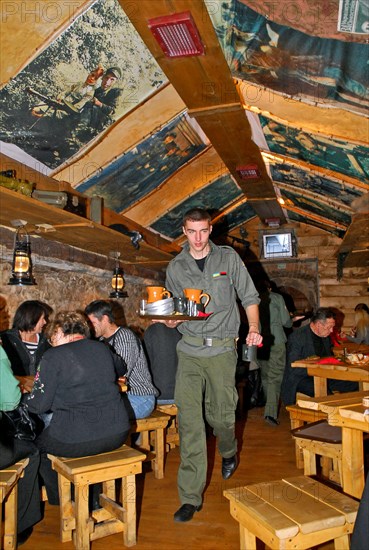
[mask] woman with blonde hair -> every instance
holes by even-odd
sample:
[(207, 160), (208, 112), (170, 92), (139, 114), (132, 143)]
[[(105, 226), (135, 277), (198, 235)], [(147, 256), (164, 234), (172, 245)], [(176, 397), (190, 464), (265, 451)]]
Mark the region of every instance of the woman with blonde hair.
[[(355, 325), (352, 329), (350, 335), (347, 335), (347, 339), (352, 342), (359, 344), (369, 344), (369, 314), (365, 305), (366, 304), (359, 304), (355, 308)], [(365, 306), (363, 307), (357, 307), (359, 306)]]
[(90, 334), (88, 322), (83, 315), (77, 312), (62, 312), (57, 315), (47, 330), (52, 347), (43, 356), (36, 373), (33, 390), (28, 399), (29, 410), (37, 414), (52, 413), (50, 423), (35, 441), (41, 453), (41, 465), (40, 472), (47, 489), (49, 503), (58, 505), (57, 475), (51, 468), (50, 462), (47, 458), (47, 453), (67, 457), (76, 457), (97, 454), (110, 451), (121, 446), (126, 440), (130, 426), (127, 413), (120, 395), (113, 354), (105, 344), (89, 339)]

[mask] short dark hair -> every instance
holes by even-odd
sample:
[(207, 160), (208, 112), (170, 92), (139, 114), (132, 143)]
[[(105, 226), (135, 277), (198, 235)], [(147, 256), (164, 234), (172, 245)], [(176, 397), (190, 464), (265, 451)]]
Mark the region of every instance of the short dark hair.
[(109, 319), (110, 323), (114, 323), (115, 320), (111, 303), (109, 301), (101, 300), (95, 300), (88, 305), (85, 309), (85, 313), (87, 316), (91, 315), (95, 316), (100, 321), (105, 314)]
[(14, 316), (13, 323), (13, 327), (20, 331), (25, 331), (25, 332), (33, 330), (43, 314), (47, 322), (53, 310), (48, 304), (38, 300), (29, 300), (23, 302), (17, 309)]
[(313, 314), (310, 320), (310, 321), (314, 323), (318, 321), (324, 322), (328, 320), (329, 319), (335, 319), (336, 317), (335, 313), (331, 308), (327, 307), (321, 307), (316, 310)]
[(209, 221), (210, 224), (211, 222), (211, 216), (207, 210), (200, 208), (192, 208), (184, 214), (183, 219), (182, 225), (185, 226), (186, 222), (189, 221)]

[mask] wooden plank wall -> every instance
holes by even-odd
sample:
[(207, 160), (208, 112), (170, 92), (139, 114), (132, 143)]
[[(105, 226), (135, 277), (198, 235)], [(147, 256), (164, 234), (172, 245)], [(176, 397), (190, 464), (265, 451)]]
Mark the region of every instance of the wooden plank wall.
[[(298, 260), (317, 259), (318, 267), (318, 280), (319, 306), (336, 308), (344, 315), (343, 324), (343, 330), (349, 330), (354, 323), (354, 308), (358, 303), (363, 302), (369, 305), (368, 280), (368, 271), (367, 267), (357, 268), (344, 268), (342, 280), (337, 281), (337, 259), (335, 255), (341, 243), (341, 239), (327, 232), (315, 227), (300, 223), (290, 223), (286, 228), (294, 228), (298, 243)], [(259, 240), (259, 234), (264, 228), (258, 219), (254, 219), (243, 226), (248, 232), (247, 238), (251, 243), (250, 250), (256, 257), (260, 259)], [(301, 268), (298, 272), (300, 290), (304, 289), (303, 270)], [(264, 261), (262, 265), (268, 274), (268, 261)], [(232, 232), (236, 237), (241, 237), (238, 230)], [(297, 285), (294, 280), (291, 286)]]

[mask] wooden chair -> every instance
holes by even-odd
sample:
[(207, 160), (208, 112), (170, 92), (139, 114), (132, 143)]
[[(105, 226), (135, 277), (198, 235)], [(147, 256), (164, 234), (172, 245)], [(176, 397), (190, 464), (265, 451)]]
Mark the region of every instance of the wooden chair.
[(178, 409), (175, 404), (157, 404), (156, 410), (162, 413), (169, 414), (170, 418), (166, 429), (165, 440), (166, 447), (168, 451), (174, 448), (179, 445), (179, 438), (178, 423), (177, 419)]
[(353, 530), (359, 504), (356, 500), (330, 488), (325, 485), (306, 476), (298, 476), (291, 478), (225, 490), (224, 495), (230, 502), (230, 513), (239, 522), (241, 550), (257, 550), (256, 538), (261, 539), (270, 549), (293, 549), (304, 550), (333, 540), (336, 550), (349, 550), (349, 535)]
[(329, 425), (327, 421), (321, 420), (296, 429), (291, 431), (296, 443), (303, 453), (304, 469), (304, 475), (317, 475), (317, 456), (321, 457), (322, 474), (326, 477), (342, 486), (343, 482), (342, 477), (342, 431), (340, 427)]
[[(323, 420), (327, 418), (327, 414), (322, 412), (311, 409), (300, 407), (298, 404), (286, 406), (286, 410), (289, 412), (290, 420), (291, 430), (293, 430), (303, 426), (307, 423)], [(296, 467), (302, 469), (304, 466), (303, 456), (301, 448), (297, 444), (295, 445), (296, 463)]]
[[(4, 531), (0, 530), (1, 549), (14, 550), (17, 548), (17, 511), (18, 489), (18, 481), (24, 474), (24, 470), (30, 460), (26, 458), (7, 468), (0, 471), (0, 492), (1, 512), (4, 504)], [(2, 522), (0, 517), (0, 525), (2, 528)]]
[(134, 446), (146, 454), (146, 460), (151, 461), (155, 476), (158, 480), (164, 478), (165, 448), (164, 440), (165, 441), (164, 432), (170, 420), (170, 416), (168, 414), (155, 410), (154, 410), (149, 417), (132, 421), (130, 435), (140, 433), (142, 434), (140, 443)]
[[(62, 542), (73, 540), (77, 550), (89, 550), (91, 541), (123, 531), (123, 539), (125, 546), (132, 546), (136, 544), (136, 499), (135, 476), (142, 472), (142, 462), (145, 458), (144, 454), (123, 444), (123, 446), (113, 451), (92, 456), (76, 458), (64, 458), (48, 455), (52, 463), (52, 467), (58, 474), (58, 478), (60, 505), (60, 537)], [(101, 509), (89, 512), (88, 493), (90, 484), (103, 483), (103, 492), (100, 496)], [(117, 497), (116, 480), (121, 480), (121, 505)], [(71, 482), (74, 486), (74, 504), (71, 497)]]

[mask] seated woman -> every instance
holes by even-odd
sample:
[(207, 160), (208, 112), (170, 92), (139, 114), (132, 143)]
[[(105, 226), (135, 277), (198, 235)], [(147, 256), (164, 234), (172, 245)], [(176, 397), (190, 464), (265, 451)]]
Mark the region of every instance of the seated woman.
[(7, 432), (2, 415), (2, 411), (11, 411), (17, 408), (21, 399), (21, 393), (17, 379), (13, 375), (7, 355), (0, 344), (0, 459), (0, 469), (6, 468), (24, 458), (29, 458), (29, 462), (24, 471), (23, 477), (19, 479), (18, 484), (17, 517), (17, 532), (18, 546), (26, 541), (32, 533), (33, 525), (42, 520), (40, 496), (40, 490), (38, 482), (38, 473), (40, 461), (39, 453), (37, 448), (32, 441), (29, 441), (17, 439)]
[(52, 415), (50, 423), (35, 441), (41, 453), (41, 465), (40, 472), (46, 486), (50, 504), (58, 504), (57, 475), (51, 468), (50, 462), (47, 458), (47, 453), (67, 457), (75, 457), (97, 454), (110, 451), (121, 446), (126, 440), (130, 426), (126, 409), (120, 395), (112, 352), (105, 344), (89, 339), (89, 326), (82, 314), (75, 312), (64, 312), (57, 315), (47, 330), (53, 347), (44, 354), (36, 374), (33, 391), (28, 398), (29, 411), (39, 414), (51, 411)]
[(48, 320), (49, 316), (52, 312), (52, 308), (47, 304), (38, 300), (29, 300), (20, 304), (15, 313), (13, 323), (12, 329), (2, 332), (1, 337), (3, 345), (11, 364), (12, 371), (21, 383), (23, 391), (31, 391), (33, 383), (32, 379), (26, 377), (33, 377), (43, 354), (43, 353), (51, 347), (42, 331)]
[(355, 307), (355, 325), (351, 331), (351, 334), (346, 334), (347, 340), (359, 344), (369, 344), (369, 314), (365, 308), (365, 304), (363, 304), (364, 307), (357, 308), (358, 306)]

